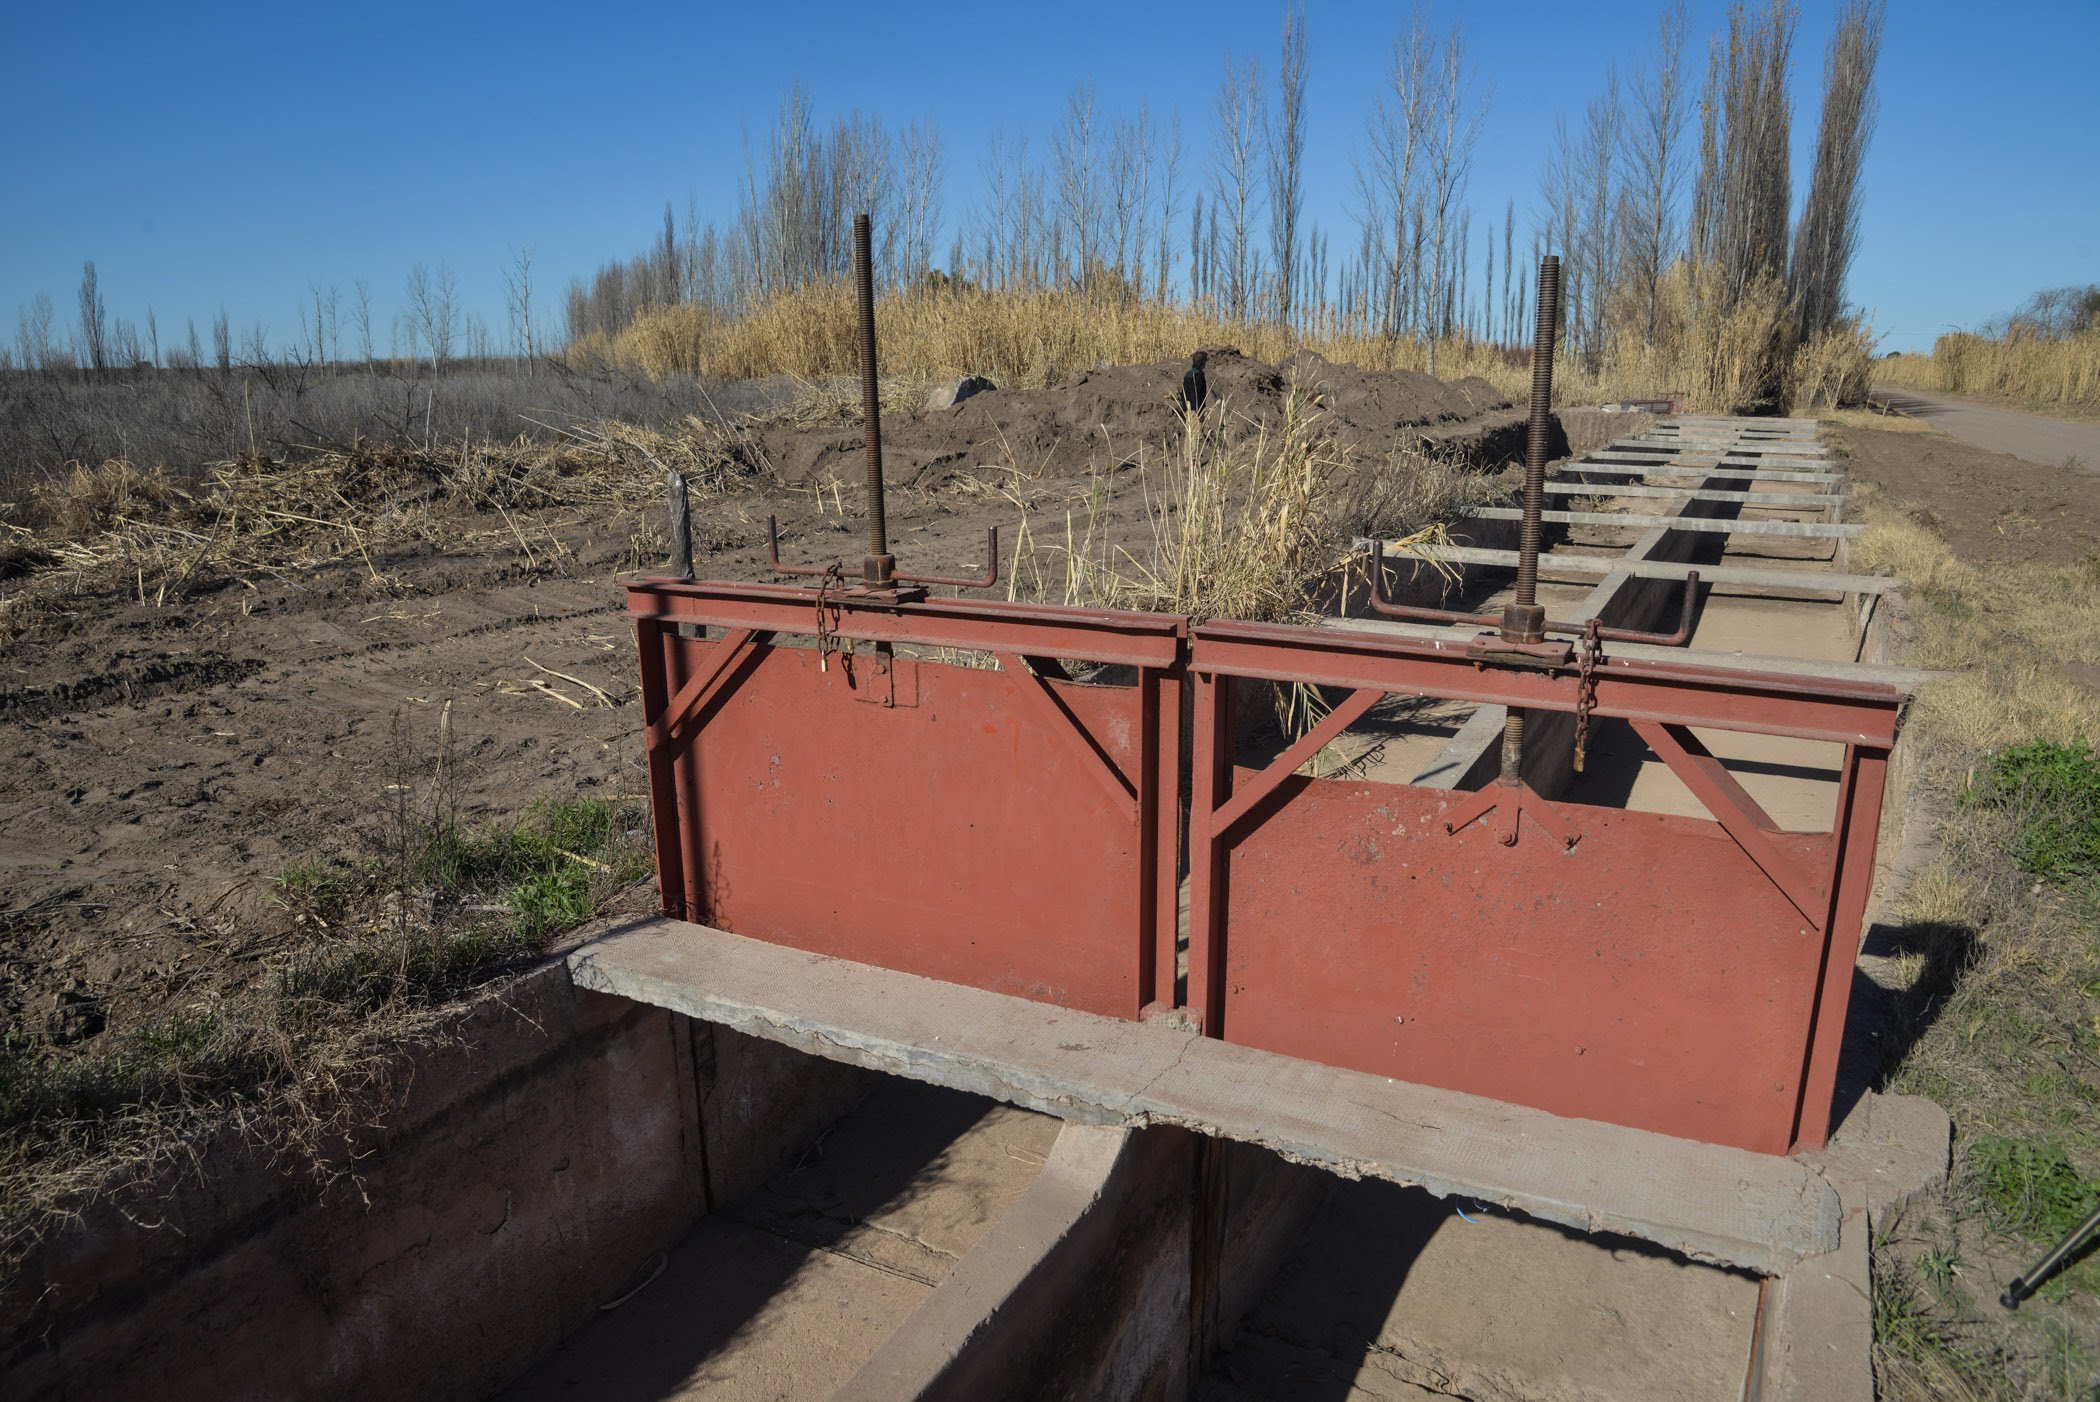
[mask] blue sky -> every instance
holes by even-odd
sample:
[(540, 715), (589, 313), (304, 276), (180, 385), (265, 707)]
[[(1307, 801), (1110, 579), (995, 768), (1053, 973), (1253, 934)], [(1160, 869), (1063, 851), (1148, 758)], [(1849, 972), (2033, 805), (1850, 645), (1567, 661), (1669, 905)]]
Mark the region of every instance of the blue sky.
[[(549, 301), (571, 276), (643, 245), (668, 202), (722, 215), (732, 209), (746, 132), (759, 144), (787, 86), (805, 83), (822, 116), (863, 107), (893, 127), (931, 117), (944, 142), (948, 218), (965, 213), (991, 131), (1027, 132), (1041, 150), (1076, 82), (1092, 79), (1101, 110), (1179, 111), (1191, 156), (1201, 159), (1224, 58), (1253, 53), (1272, 77), (1281, 4), (1228, 0), (1167, 4), (833, 5), (441, 5), (35, 5), (9, 0), (1, 17), (0, 336), (11, 337), (15, 306), (47, 291), (70, 324), (82, 259), (95, 259), (112, 316), (158, 315), (164, 345), (223, 304), (237, 327), (259, 321), (287, 340), (309, 283), (372, 283), (379, 322), (396, 310), (411, 265), (450, 263), (469, 305), (495, 327), (502, 322), (500, 268), (510, 247), (531, 244)], [(1947, 0), (1889, 0), (1878, 133), (1868, 161), (1862, 246), (1850, 288), (1893, 348), (1924, 348), (1939, 331), (2006, 311), (2037, 287), (2100, 280), (2100, 94), (2090, 64), (2100, 45), (2100, 0), (1984, 6)], [(1434, 18), (1462, 24), (1491, 102), (1471, 186), (1476, 225), (1515, 195), (1524, 228), (1556, 115), (1577, 116), (1615, 60), (1624, 75), (1649, 52), (1658, 3), (1444, 3)], [(1308, 213), (1341, 247), (1353, 241), (1351, 161), (1402, 5), (1309, 0)], [(1803, 195), (1833, 0), (1805, 0), (1795, 70), (1797, 200)], [(1698, 55), (1723, 6), (1693, 4)]]

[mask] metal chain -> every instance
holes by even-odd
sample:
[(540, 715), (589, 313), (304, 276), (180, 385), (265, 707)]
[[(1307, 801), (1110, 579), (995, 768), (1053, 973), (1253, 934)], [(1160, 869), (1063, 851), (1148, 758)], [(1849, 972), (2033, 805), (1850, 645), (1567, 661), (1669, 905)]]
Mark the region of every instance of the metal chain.
[(816, 633), (817, 649), (819, 657), (820, 673), (828, 671), (828, 654), (831, 649), (832, 632), (826, 621), (826, 610), (829, 592), (834, 585), (843, 583), (843, 572), (841, 563), (835, 562), (820, 575), (815, 599)]
[(1594, 671), (1601, 645), (1601, 620), (1593, 615), (1585, 622), (1578, 664), (1578, 691), (1575, 719), (1573, 766), (1577, 773), (1584, 772), (1590, 715), (1595, 705), (1595, 686)]

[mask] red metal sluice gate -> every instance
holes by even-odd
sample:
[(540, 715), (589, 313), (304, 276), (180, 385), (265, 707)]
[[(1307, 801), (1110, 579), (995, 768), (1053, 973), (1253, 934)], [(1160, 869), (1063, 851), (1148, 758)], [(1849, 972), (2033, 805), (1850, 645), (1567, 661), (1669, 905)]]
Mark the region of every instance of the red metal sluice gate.
[[(1188, 623), (1180, 617), (954, 599), (884, 602), (818, 588), (649, 580), (628, 585), (629, 612), (636, 618), (659, 878), (665, 911), (749, 937), (1125, 1019), (1173, 985), (1182, 660)], [(1070, 662), (1105, 665), (1121, 685), (1071, 681)], [(938, 660), (942, 651), (990, 655), (998, 670)], [(783, 646), (796, 635), (816, 646)]]
[[(686, 489), (671, 477), (673, 577), (632, 583), (660, 896), (665, 912), (757, 939), (1110, 1016), (1134, 1018), (1149, 1004), (1186, 1004), (1207, 1035), (1302, 1058), (1672, 1135), (1778, 1153), (1824, 1141), (1900, 695), (1889, 687), (1602, 657), (1606, 638), (1682, 642), (1690, 635), (1698, 579), (1688, 578), (1679, 630), (1668, 637), (1549, 622), (1534, 599), (1558, 262), (1542, 262), (1519, 594), (1494, 635), (1433, 641), (1135, 613), (926, 597), (925, 584), (986, 588), (998, 579), (996, 531), (983, 574), (963, 580), (898, 572), (885, 532), (868, 220), (854, 225), (870, 536), (861, 571), (784, 564), (769, 521), (770, 562), (778, 573), (821, 577), (817, 587), (692, 581)], [(1506, 705), (1502, 779), (1475, 793), (1302, 776), (1298, 770), (1388, 694)], [(1578, 769), (1590, 717), (1625, 719), (1713, 816), (1701, 820), (1544, 800), (1518, 781), (1527, 709), (1573, 712)], [(1798, 737), (1843, 746), (1834, 824), (1828, 833), (1782, 833), (1691, 727)], [(1244, 681), (1307, 685), (1344, 694), (1325, 718), (1260, 771), (1236, 767), (1232, 694)], [(1177, 993), (1183, 797), (1187, 795), (1189, 905), (1186, 996)], [(1182, 757), (1182, 709), (1194, 672), (1192, 759)], [(1579, 631), (1582, 650), (1547, 637)]]
[[(1901, 697), (1893, 687), (1618, 658), (1595, 663), (1588, 700), (1593, 716), (1625, 719), (1712, 815), (1699, 819), (1545, 800), (1520, 783), (1493, 782), (1475, 793), (1306, 776), (1296, 770), (1387, 695), (1428, 696), (1572, 714), (1585, 702), (1574, 667), (1483, 667), (1466, 640), (1416, 640), (1292, 626), (1210, 623), (1192, 632), (1195, 703), (1190, 848), (1189, 998), (1209, 1035), (1274, 1052), (1680, 1137), (1781, 1154), (1824, 1142)], [(1695, 736), (1692, 727), (1802, 738), (1844, 746), (1832, 831), (1784, 833)], [(1323, 722), (1258, 772), (1233, 764), (1232, 694), (1240, 678), (1314, 685), (1346, 692)]]

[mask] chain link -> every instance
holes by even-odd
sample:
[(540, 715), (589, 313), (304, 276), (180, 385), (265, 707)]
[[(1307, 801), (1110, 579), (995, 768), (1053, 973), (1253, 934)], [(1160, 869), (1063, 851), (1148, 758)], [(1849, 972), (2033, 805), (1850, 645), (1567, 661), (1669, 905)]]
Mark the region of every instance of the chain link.
[(1575, 732), (1573, 756), (1573, 768), (1578, 773), (1584, 772), (1590, 716), (1595, 704), (1595, 689), (1594, 670), (1601, 646), (1601, 620), (1593, 615), (1585, 622), (1578, 662), (1578, 693), (1575, 714)]
[(826, 618), (826, 608), (829, 601), (829, 592), (834, 585), (843, 583), (843, 572), (841, 564), (835, 562), (820, 575), (815, 599), (816, 639), (821, 673), (828, 671), (828, 654), (832, 646), (832, 633)]

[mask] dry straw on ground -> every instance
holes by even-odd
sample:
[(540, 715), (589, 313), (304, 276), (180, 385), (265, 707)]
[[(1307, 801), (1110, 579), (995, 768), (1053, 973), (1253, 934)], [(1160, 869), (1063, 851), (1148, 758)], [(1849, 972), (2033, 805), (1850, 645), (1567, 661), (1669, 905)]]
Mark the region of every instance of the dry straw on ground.
[(693, 419), (678, 433), (616, 423), (571, 426), (553, 444), (480, 440), (432, 448), (396, 443), (346, 452), (317, 449), (284, 461), (257, 455), (209, 464), (192, 478), (115, 459), (40, 481), (0, 519), (20, 580), (0, 601), (0, 632), (17, 632), (81, 591), (122, 590), (143, 603), (164, 604), (204, 578), (252, 578), (355, 558), (375, 588), (392, 593), (403, 587), (387, 569), (387, 551), (406, 542), (461, 543), (491, 529), (474, 515), (494, 512), (497, 533), (535, 559), (562, 549), (551, 537), (532, 538), (515, 513), (549, 508), (626, 509), (653, 499), (666, 471), (682, 471), (695, 491), (719, 490), (754, 468), (755, 452), (735, 433)]

